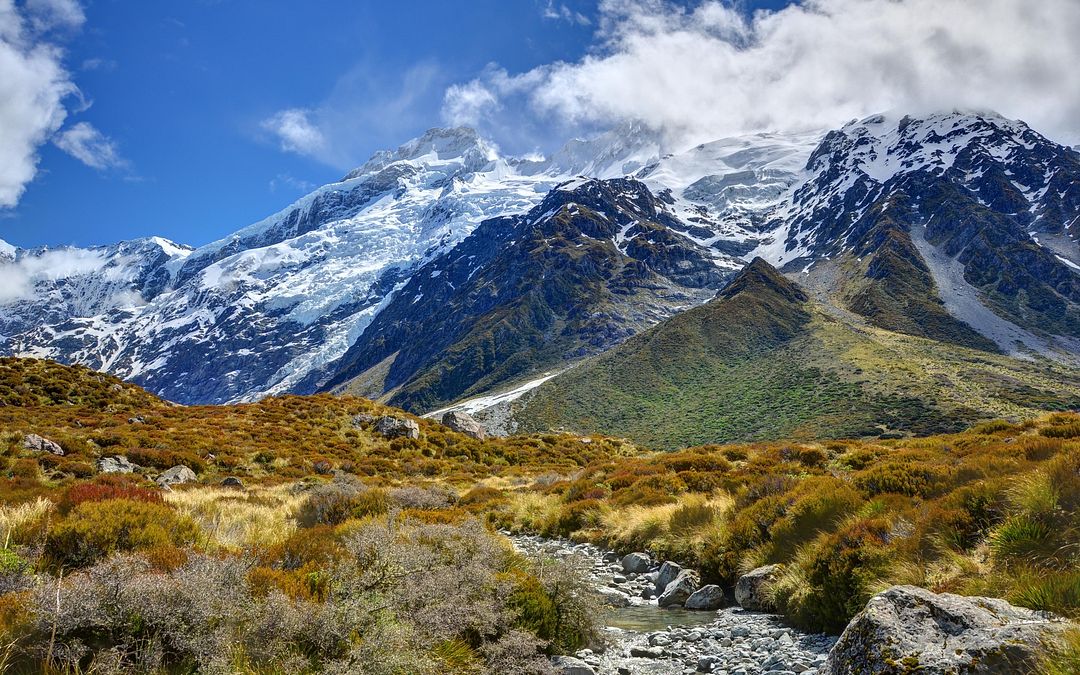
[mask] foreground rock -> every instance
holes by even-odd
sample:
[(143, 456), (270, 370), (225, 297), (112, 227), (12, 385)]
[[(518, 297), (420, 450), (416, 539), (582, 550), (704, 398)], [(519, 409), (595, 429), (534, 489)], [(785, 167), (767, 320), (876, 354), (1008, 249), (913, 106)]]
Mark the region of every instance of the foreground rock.
[(623, 571), (627, 573), (643, 573), (648, 572), (652, 564), (651, 560), (647, 553), (634, 552), (627, 555), (622, 558), (621, 563)]
[(739, 578), (736, 584), (734, 593), (737, 603), (745, 609), (755, 611), (770, 611), (774, 609), (765, 594), (765, 586), (777, 576), (782, 569), (781, 565), (767, 565), (755, 569)]
[(580, 659), (574, 657), (562, 656), (558, 656), (552, 658), (552, 664), (554, 672), (558, 675), (595, 675), (595, 671), (587, 663)]
[(713, 611), (722, 608), (725, 603), (725, 597), (723, 591), (719, 586), (710, 584), (702, 587), (690, 595), (684, 603), (684, 607), (689, 610), (708, 611)]
[(37, 434), (32, 433), (24, 436), (22, 444), (23, 448), (38, 452), (47, 452), (62, 457), (65, 453), (61, 446), (57, 443), (49, 439), (43, 437)]
[(919, 673), (923, 675), (967, 674), (999, 674), (1028, 672), (1038, 662), (1041, 647), (1046, 639), (1065, 630), (1069, 624), (1038, 612), (1013, 606), (1003, 600), (934, 593), (914, 586), (896, 586), (871, 598), (864, 610), (852, 620), (830, 654), (823, 672), (829, 675), (842, 675)]
[(121, 456), (101, 457), (97, 462), (98, 470), (103, 473), (133, 473), (138, 469), (137, 465), (130, 462), (126, 457)]
[(168, 488), (174, 485), (196, 482), (197, 477), (193, 470), (189, 467), (180, 465), (171, 468), (163, 472), (157, 477), (156, 481), (158, 485), (164, 488)]
[(657, 599), (658, 606), (662, 608), (683, 605), (699, 587), (699, 579), (695, 572), (688, 570), (681, 570), (675, 578), (669, 583)]
[(478, 440), (484, 440), (486, 437), (486, 433), (483, 427), (472, 417), (466, 413), (458, 411), (451, 411), (446, 413), (442, 416), (441, 423), (452, 430), (469, 436)]
[(380, 434), (387, 438), (395, 438), (402, 437), (412, 439), (418, 439), (420, 432), (418, 423), (415, 420), (399, 418), (391, 416), (384, 416), (377, 419), (374, 424), (374, 430)]

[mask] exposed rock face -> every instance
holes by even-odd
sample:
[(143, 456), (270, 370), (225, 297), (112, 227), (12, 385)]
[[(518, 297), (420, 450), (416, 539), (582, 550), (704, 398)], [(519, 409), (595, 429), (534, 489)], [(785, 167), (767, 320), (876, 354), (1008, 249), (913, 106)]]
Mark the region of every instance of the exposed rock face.
[(916, 672), (928, 675), (965, 674), (1000, 674), (1028, 672), (1037, 662), (1040, 647), (1047, 638), (1066, 629), (1068, 623), (1029, 609), (1019, 608), (999, 599), (938, 594), (914, 586), (896, 586), (871, 598), (864, 610), (852, 620), (831, 652), (823, 670), (828, 675), (889, 674)]
[(25, 436), (22, 444), (25, 449), (40, 452), (48, 452), (55, 455), (62, 456), (65, 454), (60, 445), (55, 442), (36, 434), (31, 433)]
[(441, 423), (454, 431), (467, 435), (478, 440), (484, 440), (486, 437), (486, 433), (483, 427), (472, 417), (466, 413), (458, 411), (451, 411), (446, 413), (442, 416)]
[(658, 595), (662, 594), (670, 583), (676, 579), (683, 570), (680, 565), (671, 561), (665, 561), (660, 567), (655, 582), (655, 591)]
[(645, 573), (651, 568), (651, 560), (647, 553), (635, 552), (629, 554), (622, 558), (621, 563), (623, 571), (627, 573)]
[(657, 600), (658, 607), (666, 607), (684, 604), (697, 589), (699, 584), (699, 580), (697, 574), (690, 570), (681, 570), (675, 579), (668, 584)]
[(401, 437), (413, 439), (419, 439), (419, 426), (416, 421), (408, 419), (403, 419), (391, 416), (384, 416), (376, 420), (373, 428), (377, 432), (387, 438), (396, 438)]
[(100, 472), (105, 473), (133, 473), (138, 467), (129, 461), (126, 457), (120, 456), (103, 457), (98, 460), (97, 465)]
[(690, 610), (696, 610), (711, 611), (719, 609), (723, 607), (725, 603), (725, 598), (722, 589), (716, 585), (707, 585), (702, 587), (689, 596), (684, 603), (684, 608)]
[(783, 568), (779, 565), (768, 565), (755, 569), (739, 578), (735, 587), (735, 598), (739, 605), (745, 609), (756, 611), (772, 611), (773, 607), (764, 594), (764, 586), (774, 578)]
[(156, 482), (163, 487), (169, 487), (173, 485), (195, 482), (197, 480), (197, 476), (191, 468), (182, 465), (173, 467), (163, 472), (157, 477)]

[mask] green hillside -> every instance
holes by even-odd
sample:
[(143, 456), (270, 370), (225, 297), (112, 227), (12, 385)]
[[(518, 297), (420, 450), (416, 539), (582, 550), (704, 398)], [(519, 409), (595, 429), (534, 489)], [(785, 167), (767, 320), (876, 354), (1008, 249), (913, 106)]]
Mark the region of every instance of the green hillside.
[(652, 447), (669, 448), (706, 443), (787, 438), (829, 438), (948, 432), (989, 417), (1019, 417), (1080, 406), (1080, 373), (1049, 361), (1031, 362), (864, 325), (808, 299), (799, 288), (761, 260), (756, 260), (715, 300), (677, 316), (538, 388), (514, 413), (522, 430), (559, 428), (621, 435)]

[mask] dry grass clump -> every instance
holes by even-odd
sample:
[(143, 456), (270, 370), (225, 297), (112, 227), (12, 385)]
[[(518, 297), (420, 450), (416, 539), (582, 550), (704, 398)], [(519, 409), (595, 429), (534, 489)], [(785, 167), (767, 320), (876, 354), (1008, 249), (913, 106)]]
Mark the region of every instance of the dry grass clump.
[(165, 501), (180, 513), (198, 523), (206, 535), (208, 543), (213, 547), (234, 550), (259, 546), (270, 546), (285, 540), (296, 527), (295, 517), (306, 495), (286, 485), (258, 487), (242, 491), (231, 488), (203, 487), (165, 492)]

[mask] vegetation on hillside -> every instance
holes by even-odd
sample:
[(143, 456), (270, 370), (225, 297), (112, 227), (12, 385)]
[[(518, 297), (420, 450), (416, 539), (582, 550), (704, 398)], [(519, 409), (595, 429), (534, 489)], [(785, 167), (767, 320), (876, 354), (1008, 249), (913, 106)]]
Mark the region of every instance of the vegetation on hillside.
[(669, 449), (717, 442), (924, 435), (958, 431), (976, 422), (993, 418), (1023, 419), (1048, 411), (1080, 408), (1080, 377), (1076, 370), (1045, 360), (1032, 362), (854, 323), (807, 299), (797, 287), (762, 262), (749, 268), (715, 300), (677, 316), (542, 385), (516, 405), (514, 416), (523, 431), (557, 428), (579, 431), (623, 435), (649, 447)]
[[(95, 375), (47, 362), (0, 360), (0, 392), (17, 390), (32, 403), (0, 406), (0, 646), (0, 666), (11, 672), (90, 670), (294, 672), (506, 672), (512, 662), (523, 672), (544, 672), (547, 653), (572, 651), (594, 640), (595, 609), (572, 572), (515, 554), (494, 530), (504, 528), (591, 541), (623, 551), (646, 550), (692, 567), (729, 590), (739, 574), (766, 562), (785, 566), (768, 591), (779, 611), (799, 627), (837, 632), (874, 592), (896, 583), (912, 583), (934, 590), (1004, 597), (1015, 604), (1080, 617), (1080, 414), (1056, 413), (1023, 422), (992, 421), (958, 433), (916, 438), (706, 445), (673, 452), (653, 452), (616, 439), (547, 434), (478, 441), (431, 422), (357, 398), (285, 397), (231, 407), (172, 407), (134, 389), (96, 391)], [(386, 438), (374, 430), (373, 418), (384, 413), (417, 422), (420, 438)], [(196, 469), (197, 482), (162, 490), (150, 480), (174, 464)], [(118, 454), (141, 466), (131, 475), (100, 474), (96, 461)], [(64, 456), (23, 447), (32, 432), (61, 444)], [(1052, 664), (1075, 658), (1075, 649), (1054, 656)], [(225, 477), (240, 478), (243, 487), (222, 486)]]

